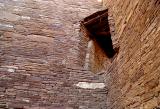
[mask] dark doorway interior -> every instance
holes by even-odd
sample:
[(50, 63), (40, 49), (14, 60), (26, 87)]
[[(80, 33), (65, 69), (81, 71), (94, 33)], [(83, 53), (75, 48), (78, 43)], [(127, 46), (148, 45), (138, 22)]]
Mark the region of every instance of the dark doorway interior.
[(105, 53), (106, 54), (108, 58), (112, 58), (116, 53), (113, 47), (111, 36), (109, 24), (108, 19), (108, 10), (106, 9), (107, 10), (100, 11), (91, 15), (90, 16), (85, 18), (81, 23), (81, 25), (85, 27), (88, 33), (90, 38), (95, 41), (97, 42), (97, 43)]

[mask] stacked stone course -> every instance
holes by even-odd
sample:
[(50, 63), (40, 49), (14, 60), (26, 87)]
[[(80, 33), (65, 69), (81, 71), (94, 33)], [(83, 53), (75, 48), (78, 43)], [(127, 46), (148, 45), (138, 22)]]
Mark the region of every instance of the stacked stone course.
[(83, 70), (83, 66), (80, 55), (82, 46), (80, 41), (81, 39), (79, 35), (79, 21), (83, 18), (94, 12), (95, 12), (101, 8), (100, 4), (93, 0), (77, 0), (79, 1), (71, 0), (0, 0), (0, 108), (5, 109), (11, 109), (13, 108), (18, 109), (22, 108), (27, 109), (105, 109), (106, 92), (106, 87), (92, 89), (92, 87), (88, 88), (78, 87), (78, 82), (95, 83), (104, 83), (103, 77), (92, 73), (84, 69)]
[(107, 102), (107, 109), (152, 109), (160, 106), (160, 48), (160, 1), (158, 0), (103, 0), (103, 6), (109, 9), (109, 14), (113, 17), (115, 24), (115, 34), (114, 38), (117, 39), (120, 47), (119, 53), (114, 62), (109, 65), (110, 66), (106, 73), (106, 85), (108, 89)]

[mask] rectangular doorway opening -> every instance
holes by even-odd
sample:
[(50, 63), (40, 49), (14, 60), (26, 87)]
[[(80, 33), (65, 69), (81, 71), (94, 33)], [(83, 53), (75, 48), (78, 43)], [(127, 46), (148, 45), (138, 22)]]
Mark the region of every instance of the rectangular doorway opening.
[(108, 59), (109, 60), (113, 60), (116, 53), (117, 55), (119, 48), (117, 47), (115, 48), (113, 44), (111, 36), (110, 27), (108, 19), (108, 9), (105, 10), (99, 11), (85, 18), (81, 21), (81, 30), (85, 37), (88, 37), (92, 42), (93, 43), (92, 46), (89, 46), (88, 53), (86, 55), (87, 58), (89, 58), (88, 61), (88, 67), (92, 69), (96, 69), (93, 71), (98, 72), (105, 68), (106, 62), (104, 62)]

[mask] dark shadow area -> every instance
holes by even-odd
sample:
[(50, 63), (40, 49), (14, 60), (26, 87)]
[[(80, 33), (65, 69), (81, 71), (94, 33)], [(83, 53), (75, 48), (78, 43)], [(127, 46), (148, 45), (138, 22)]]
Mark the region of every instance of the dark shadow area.
[(156, 107), (153, 109), (160, 109), (160, 107)]
[(112, 58), (116, 53), (116, 52), (113, 47), (111, 36), (109, 24), (108, 19), (108, 9), (105, 10), (101, 11), (100, 11), (89, 16), (84, 19), (81, 23), (81, 25), (85, 27), (88, 31), (88, 37), (90, 37), (90, 39), (96, 41), (96, 42), (101, 48), (105, 53), (106, 54), (108, 58)]
[(98, 32), (93, 34), (95, 37), (95, 39), (98, 44), (102, 49), (108, 57), (108, 58), (112, 58), (115, 54), (115, 50), (113, 48), (111, 36), (111, 34), (106, 32)]

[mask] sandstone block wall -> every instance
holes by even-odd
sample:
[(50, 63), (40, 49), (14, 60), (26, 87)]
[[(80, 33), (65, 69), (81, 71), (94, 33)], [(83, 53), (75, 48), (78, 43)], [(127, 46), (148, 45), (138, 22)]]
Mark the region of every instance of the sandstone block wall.
[(107, 91), (105, 87), (103, 86), (99, 88), (86, 88), (80, 85), (77, 85), (82, 82), (91, 83), (96, 83), (100, 84), (104, 83), (104, 81), (100, 75), (96, 75), (92, 73), (89, 71), (78, 69), (65, 68), (61, 66), (54, 66), (50, 68), (46, 71), (46, 67), (37, 68), (33, 68), (34, 67), (33, 65), (32, 69), (27, 68), (19, 69), (18, 67), (10, 66), (1, 66), (0, 71), (1, 69), (0, 86), (0, 109), (8, 109), (12, 108), (17, 109), (21, 108), (24, 109), (106, 109), (106, 93)]
[(110, 65), (109, 69), (107, 69), (106, 74), (106, 85), (108, 89), (107, 102), (107, 109), (152, 109), (156, 107), (160, 106), (160, 1), (158, 0), (103, 0), (104, 8), (109, 8), (109, 14), (112, 15), (115, 22), (115, 35), (118, 40), (120, 48), (118, 56), (115, 59)]
[[(79, 21), (90, 14), (97, 11), (101, 6), (97, 1), (91, 0), (44, 0), (0, 0), (0, 108), (5, 109), (9, 108), (22, 109), (20, 108), (29, 109), (106, 109), (106, 89), (103, 83), (104, 83), (103, 77), (94, 74), (89, 71), (83, 69), (81, 66), (83, 66), (81, 57), (81, 38), (79, 35)], [(102, 85), (97, 87), (93, 86), (94, 83)]]
[(70, 0), (32, 0), (6, 0), (4, 1), (0, 1), (0, 26), (1, 36), (3, 36), (4, 31), (7, 32), (11, 32), (22, 35), (34, 37), (34, 40), (35, 38), (44, 36), (49, 39), (47, 40), (53, 40), (54, 38), (54, 42), (52, 47), (51, 49), (55, 52), (50, 53), (48, 56), (52, 57), (52, 61), (58, 65), (64, 65), (70, 67), (72, 66), (77, 67), (81, 65), (79, 54), (81, 50), (81, 46), (80, 43), (81, 37), (79, 37), (79, 22), (80, 20), (94, 12), (95, 12), (101, 8), (101, 4), (96, 1), (92, 0), (91, 1), (83, 0), (76, 1)]

